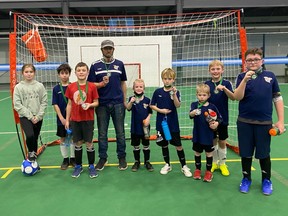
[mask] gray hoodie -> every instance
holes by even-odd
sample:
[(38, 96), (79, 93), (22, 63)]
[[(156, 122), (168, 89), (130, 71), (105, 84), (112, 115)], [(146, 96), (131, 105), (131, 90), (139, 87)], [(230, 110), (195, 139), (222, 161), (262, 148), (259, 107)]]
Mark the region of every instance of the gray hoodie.
[(19, 115), (19, 117), (25, 117), (29, 119), (27, 120), (31, 120), (33, 116), (37, 116), (36, 117), (39, 121), (43, 119), (48, 102), (46, 89), (45, 88), (43, 84), (35, 80), (33, 80), (30, 82), (22, 81), (15, 86), (13, 96), (13, 101), (15, 112), (16, 110)]

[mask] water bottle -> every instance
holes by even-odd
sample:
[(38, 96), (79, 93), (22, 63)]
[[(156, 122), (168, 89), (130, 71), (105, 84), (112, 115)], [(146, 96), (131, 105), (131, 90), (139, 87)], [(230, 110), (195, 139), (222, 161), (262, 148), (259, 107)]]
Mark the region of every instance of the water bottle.
[(66, 129), (66, 134), (67, 132), (65, 140), (65, 146), (69, 147), (72, 142), (72, 130), (70, 129)]
[(145, 126), (144, 122), (146, 121), (144, 119), (143, 122), (143, 130), (145, 139), (149, 139), (150, 137), (150, 133), (149, 126)]
[(167, 121), (167, 117), (163, 119), (162, 123), (161, 123), (164, 134), (166, 140), (169, 141), (172, 139), (171, 135)]
[(216, 112), (213, 111), (209, 112), (205, 111), (207, 112), (204, 112), (204, 116), (206, 117), (206, 121), (209, 123), (213, 121), (216, 121), (217, 120), (217, 116)]
[[(280, 131), (279, 128), (275, 127), (272, 127), (269, 131), (269, 133), (271, 136), (275, 136), (280, 135)], [(286, 128), (284, 128), (284, 132), (286, 132)]]

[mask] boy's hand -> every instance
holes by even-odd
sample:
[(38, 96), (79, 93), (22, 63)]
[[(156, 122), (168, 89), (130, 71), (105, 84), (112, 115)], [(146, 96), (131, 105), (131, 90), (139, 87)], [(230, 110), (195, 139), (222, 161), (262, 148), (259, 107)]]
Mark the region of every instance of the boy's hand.
[(130, 102), (133, 103), (135, 102), (136, 98), (135, 97), (131, 97)]
[(211, 121), (210, 123), (209, 121), (209, 126), (212, 130), (216, 130), (219, 124), (219, 122), (217, 121)]
[(255, 73), (254, 71), (250, 70), (246, 72), (244, 79), (245, 82), (248, 82), (252, 77)]
[(172, 110), (166, 109), (160, 109), (160, 113), (165, 114), (169, 114), (171, 111)]
[(109, 82), (109, 77), (108, 76), (104, 76), (103, 78), (104, 86), (106, 86)]

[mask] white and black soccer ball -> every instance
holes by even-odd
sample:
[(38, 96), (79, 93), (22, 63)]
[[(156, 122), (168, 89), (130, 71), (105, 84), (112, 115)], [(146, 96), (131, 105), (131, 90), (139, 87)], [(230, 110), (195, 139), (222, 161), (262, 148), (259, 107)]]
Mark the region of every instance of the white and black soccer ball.
[(32, 162), (30, 162), (30, 161), (26, 159), (27, 160), (23, 160), (21, 167), (21, 170), (24, 175), (31, 176), (37, 173), (37, 172), (39, 168), (39, 166), (37, 162), (36, 161)]

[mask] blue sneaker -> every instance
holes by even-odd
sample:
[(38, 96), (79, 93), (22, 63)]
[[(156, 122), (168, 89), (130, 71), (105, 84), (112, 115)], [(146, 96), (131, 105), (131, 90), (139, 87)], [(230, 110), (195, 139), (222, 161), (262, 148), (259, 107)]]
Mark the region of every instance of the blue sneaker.
[(271, 195), (273, 191), (273, 188), (271, 180), (265, 179), (264, 179), (262, 183), (262, 193), (265, 195)]
[(96, 170), (93, 164), (90, 164), (88, 168), (89, 172), (89, 177), (92, 178), (96, 178), (98, 175)]
[(76, 165), (73, 172), (71, 176), (74, 178), (78, 178), (82, 172), (83, 171), (82, 166), (83, 165)]
[(247, 178), (243, 178), (242, 180), (239, 188), (240, 192), (244, 193), (248, 193), (251, 185), (252, 181)]

